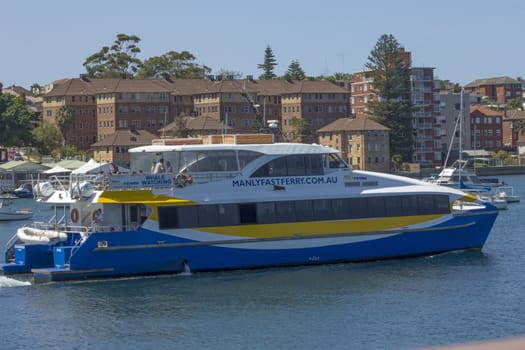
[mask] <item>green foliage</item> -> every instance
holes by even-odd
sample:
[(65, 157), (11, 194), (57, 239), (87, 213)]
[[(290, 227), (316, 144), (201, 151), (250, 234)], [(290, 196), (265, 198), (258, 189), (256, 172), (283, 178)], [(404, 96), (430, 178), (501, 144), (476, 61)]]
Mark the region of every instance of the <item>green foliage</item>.
[(403, 158), (402, 155), (398, 154), (393, 154), (391, 157), (391, 162), (394, 169), (395, 170), (400, 170), (403, 162)]
[(179, 115), (175, 117), (174, 122), (175, 123), (175, 127), (172, 132), (172, 136), (179, 138), (186, 138), (190, 136), (190, 131), (187, 126), (187, 122), (186, 117), (184, 113), (180, 113)]
[(285, 73), (285, 77), (286, 79), (295, 80), (303, 80), (307, 77), (306, 76), (303, 70), (300, 65), (298, 60), (293, 60), (289, 66), (287, 72)]
[(520, 135), (524, 133), (525, 131), (525, 119), (521, 119), (517, 121), (514, 126), (515, 130), (520, 133)]
[(274, 69), (277, 64), (276, 61), (275, 57), (272, 50), (269, 45), (265, 50), (264, 63), (260, 64), (258, 64), (257, 68), (263, 70), (263, 74), (259, 76), (259, 79), (264, 80), (270, 80), (276, 77), (276, 74), (274, 73)]
[(340, 81), (349, 82), (349, 83), (353, 82), (353, 75), (349, 73), (336, 72), (333, 76), (336, 81)]
[(160, 56), (155, 56), (145, 60), (137, 74), (137, 78), (161, 78), (167, 75), (175, 79), (179, 78), (194, 79), (201, 79), (211, 72), (211, 68), (205, 66), (201, 66), (195, 62), (196, 59), (194, 55), (187, 51), (179, 53), (175, 51), (170, 51)]
[(136, 35), (118, 34), (116, 39), (111, 47), (105, 46), (98, 52), (88, 57), (83, 64), (86, 68), (89, 77), (94, 78), (118, 78), (123, 75), (134, 76), (142, 65), (141, 60), (136, 57), (140, 50), (137, 44), (142, 40)]
[(510, 109), (516, 109), (523, 110), (523, 104), (521, 98), (515, 98), (513, 99), (507, 103), (507, 108)]
[(56, 114), (56, 124), (62, 134), (62, 138), (63, 142), (65, 142), (66, 136), (65, 134), (67, 129), (70, 125), (70, 124), (74, 117), (74, 110), (70, 107), (63, 105), (58, 110)]
[(290, 140), (292, 142), (307, 142), (311, 141), (312, 133), (307, 120), (300, 118), (294, 117), (290, 120), (290, 124), (292, 129)]
[(34, 120), (34, 116), (28, 109), (24, 94), (23, 93), (18, 96), (14, 96), (9, 94), (0, 94), (0, 141), (3, 146), (27, 146), (32, 144), (31, 129), (31, 124)]
[(390, 134), (390, 147), (392, 154), (399, 154), (404, 162), (411, 162), (414, 148), (414, 131), (412, 125), (412, 113), (413, 107), (410, 101), (410, 78), (409, 67), (403, 60), (401, 54), (402, 49), (396, 39), (391, 35), (384, 35), (380, 37), (369, 57), (366, 66), (371, 72), (374, 84), (374, 89), (378, 98), (368, 102), (368, 107), (375, 121), (391, 129)]
[(75, 146), (71, 145), (67, 145), (56, 150), (61, 154), (61, 158), (70, 158), (76, 156), (80, 156), (84, 159), (89, 159), (88, 154), (87, 152), (78, 150)]
[(241, 72), (232, 70), (229, 70), (222, 68), (214, 74), (216, 75), (214, 76), (219, 76), (226, 77), (230, 76), (238, 80), (242, 79), (243, 75)]
[(41, 154), (47, 155), (51, 154), (60, 149), (63, 141), (62, 133), (56, 126), (43, 123), (40, 123), (39, 126), (33, 129), (31, 133), (34, 139), (34, 147), (38, 148)]

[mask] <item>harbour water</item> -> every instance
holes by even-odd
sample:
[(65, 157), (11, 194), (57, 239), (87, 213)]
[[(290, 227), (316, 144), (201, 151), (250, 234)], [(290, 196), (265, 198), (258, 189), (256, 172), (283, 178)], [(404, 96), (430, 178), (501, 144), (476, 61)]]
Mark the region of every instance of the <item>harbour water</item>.
[[(419, 349), (436, 346), (525, 336), (525, 235), (522, 216), (525, 212), (525, 175), (500, 176), (523, 199), (500, 213), (483, 251), (450, 253), (431, 257), (366, 263), (212, 273), (99, 281), (34, 284), (29, 279), (0, 277), (0, 336), (3, 348), (13, 350), (34, 348), (43, 349), (364, 349)], [(14, 205), (34, 208), (36, 220), (46, 220), (52, 211), (28, 199), (17, 199)], [(0, 222), (0, 244), (2, 248), (14, 232), (23, 222)]]

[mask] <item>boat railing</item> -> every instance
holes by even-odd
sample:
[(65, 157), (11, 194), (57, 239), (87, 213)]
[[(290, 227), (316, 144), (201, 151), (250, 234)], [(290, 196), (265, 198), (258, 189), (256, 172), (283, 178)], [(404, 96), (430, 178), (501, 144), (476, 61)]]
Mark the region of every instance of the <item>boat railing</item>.
[(233, 178), (241, 174), (241, 172), (237, 171), (233, 171), (231, 172), (202, 172), (194, 173), (192, 174), (192, 178), (194, 183), (205, 183), (224, 180), (227, 179)]
[(116, 174), (108, 176), (108, 181), (106, 189), (111, 190), (142, 189), (146, 189), (155, 188), (153, 189), (165, 188), (182, 187), (193, 184), (199, 184), (223, 180), (233, 178), (239, 175), (242, 172), (236, 171), (211, 171), (209, 172), (196, 172), (190, 173), (186, 172), (178, 173), (156, 173), (128, 174)]
[(87, 235), (91, 229), (89, 227), (82, 225), (72, 225), (64, 223), (53, 223), (38, 221), (29, 224), (25, 226), (29, 227), (44, 230), (50, 230), (62, 232), (80, 233), (82, 235)]

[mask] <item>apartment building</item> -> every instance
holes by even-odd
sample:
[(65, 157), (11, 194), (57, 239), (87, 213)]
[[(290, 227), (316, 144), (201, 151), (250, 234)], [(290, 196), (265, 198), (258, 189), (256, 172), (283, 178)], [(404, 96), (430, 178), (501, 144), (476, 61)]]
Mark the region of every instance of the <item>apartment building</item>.
[(356, 169), (384, 172), (390, 172), (389, 129), (380, 124), (375, 122), (368, 118), (341, 118), (321, 128), (317, 132), (318, 140), (319, 144), (329, 146), (339, 150), (343, 158)]
[[(464, 93), (462, 98), (460, 93), (454, 93), (449, 91), (440, 93), (440, 105), (441, 123), (443, 123), (441, 130), (445, 129), (442, 138), (442, 150), (443, 154), (448, 154), (450, 149), (448, 166), (455, 160), (459, 158), (459, 153), (460, 149), (464, 150), (468, 150), (472, 149), (471, 137), (470, 126), (471, 128), (470, 117), (470, 106), (473, 99), (470, 94)], [(460, 148), (460, 129), (462, 133), (461, 142), (462, 144)], [(461, 126), (459, 123), (461, 120), (461, 113), (463, 122)], [(463, 100), (463, 110), (461, 107), (461, 100)]]
[(485, 102), (489, 104), (491, 103), (504, 106), (513, 99), (522, 99), (523, 91), (523, 83), (515, 79), (505, 76), (500, 77), (486, 78), (476, 80), (464, 86), (465, 92), (470, 93), (474, 93), (482, 95), (487, 101)]
[(340, 118), (348, 118), (350, 115), (350, 92), (344, 88), (327, 81), (323, 81), (304, 80), (302, 81), (283, 81), (283, 90), (281, 95), (282, 117), (282, 131), (285, 137), (289, 139), (295, 131), (291, 121), (295, 118), (306, 120), (311, 132), (310, 137), (302, 140), (305, 142), (316, 142), (317, 138), (315, 134), (316, 131)]
[(165, 80), (140, 79), (90, 79), (82, 76), (77, 79), (68, 79), (55, 85), (53, 89), (44, 96), (43, 109), (43, 119), (45, 123), (56, 124), (59, 113), (66, 111), (71, 114), (72, 118), (64, 124), (63, 128), (66, 145), (74, 145), (77, 149), (86, 151), (90, 149), (92, 144), (105, 138), (120, 129), (145, 129), (153, 134), (168, 121), (173, 119), (173, 115), (177, 112), (172, 106), (172, 97), (171, 92), (175, 90), (173, 83)]
[(411, 99), (414, 110), (413, 115), (413, 126), (415, 133), (415, 139), (413, 159), (414, 163), (418, 163), (423, 167), (433, 167), (441, 165), (443, 161), (443, 139), (446, 134), (446, 130), (444, 126), (445, 119), (440, 113), (440, 107), (439, 80), (434, 79), (434, 68), (428, 67), (412, 67), (410, 71), (411, 87)]
[(156, 135), (144, 130), (117, 130), (116, 132), (91, 145), (91, 149), (93, 150), (93, 159), (102, 163), (107, 162), (128, 168), (130, 167), (130, 164), (128, 150), (131, 148), (148, 145), (152, 144), (153, 139), (157, 138), (157, 135)]
[(525, 150), (525, 111), (517, 110), (503, 110), (502, 131), (502, 139), (503, 147), (507, 150), (512, 151), (516, 151), (521, 155)]
[[(409, 96), (405, 96), (412, 102), (414, 109), (412, 116), (412, 121), (415, 134), (415, 140), (413, 158), (413, 162), (421, 164), (424, 167), (432, 167), (441, 165), (443, 153), (443, 137), (446, 133), (444, 126), (444, 119), (440, 114), (439, 80), (434, 79), (434, 68), (428, 67), (411, 67), (411, 53), (403, 50), (401, 52), (403, 61), (410, 67), (410, 76), (411, 90)], [(351, 88), (352, 113), (358, 118), (366, 118), (371, 116), (367, 106), (369, 102), (374, 101), (377, 97), (374, 90), (371, 72), (364, 71), (353, 73), (354, 81)]]
[(313, 134), (319, 128), (341, 117), (348, 117), (350, 108), (350, 92), (344, 88), (327, 81), (305, 81), (267, 80), (257, 81), (250, 77), (244, 80), (225, 79), (214, 77), (206, 80), (192, 79), (112, 79), (90, 79), (83, 75), (79, 78), (58, 81), (44, 97), (43, 110), (43, 118), (45, 123), (56, 124), (57, 115), (67, 110), (73, 117), (64, 126), (66, 144), (72, 145), (81, 150), (89, 150), (92, 144), (102, 140), (120, 130), (130, 129), (147, 131), (155, 134), (177, 116), (183, 114), (187, 116), (207, 116), (220, 122), (221, 128), (227, 128), (233, 133), (254, 133), (256, 117), (261, 119), (263, 129), (268, 121), (273, 121), (273, 126), (279, 126), (284, 134), (293, 132), (289, 121), (294, 118), (302, 118), (307, 120)]
[(496, 152), (503, 148), (503, 139), (502, 130), (503, 112), (496, 111), (482, 105), (470, 105), (470, 135), (471, 143), (474, 149), (479, 150), (493, 151)]

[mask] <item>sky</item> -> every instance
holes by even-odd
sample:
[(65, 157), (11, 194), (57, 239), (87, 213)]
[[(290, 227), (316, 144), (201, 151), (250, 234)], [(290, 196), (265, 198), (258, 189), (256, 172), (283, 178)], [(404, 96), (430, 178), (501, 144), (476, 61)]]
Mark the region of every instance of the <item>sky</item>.
[(412, 52), (412, 66), (417, 67), (433, 67), (435, 77), (464, 85), (477, 79), (504, 76), (515, 78), (525, 76), (525, 48), (524, 39), (525, 0), (489, 0), (375, 0), (371, 1), (339, 0), (265, 0), (261, 1), (221, 0), (180, 1), (174, 0), (91, 0), (86, 2), (66, 0), (3, 1), (0, 10), (0, 82), (6, 87), (14, 84), (28, 88), (34, 83), (45, 85), (62, 78), (76, 78), (86, 70), (83, 64), (87, 57), (112, 44), (119, 33), (139, 36), (141, 53), (137, 57), (142, 60), (172, 51), (188, 51), (196, 57), (196, 63), (210, 67), (213, 75), (222, 69), (257, 77), (263, 73), (256, 65), (263, 63), (265, 48), (270, 45), (277, 63), (274, 73), (283, 75), (292, 61), (297, 60), (307, 76), (331, 75), (337, 72), (352, 73), (363, 70), (369, 55), (381, 35), (392, 34), (405, 50)]

